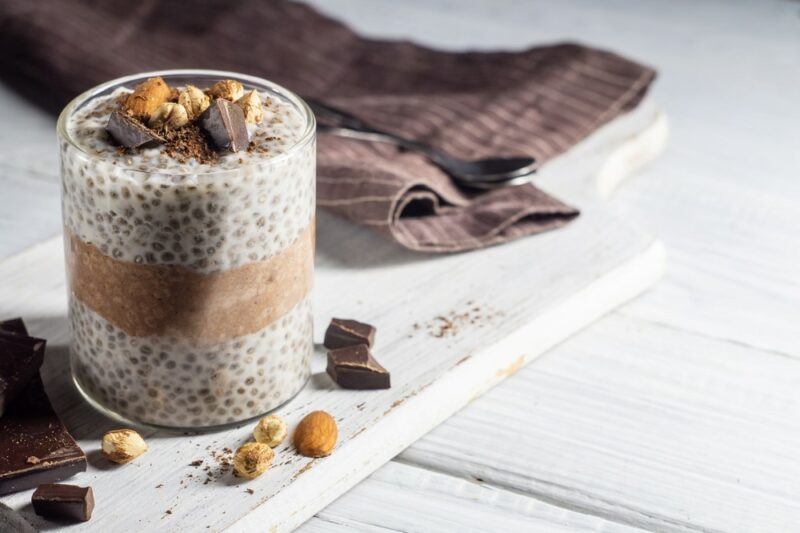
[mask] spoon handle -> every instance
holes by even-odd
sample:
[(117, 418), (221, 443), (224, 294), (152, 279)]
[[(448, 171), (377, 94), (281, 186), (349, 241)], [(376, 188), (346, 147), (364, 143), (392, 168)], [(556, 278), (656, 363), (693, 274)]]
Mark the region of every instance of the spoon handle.
[(334, 131), (341, 136), (374, 141), (393, 143), (406, 149), (425, 153), (428, 157), (438, 164), (446, 165), (445, 156), (440, 152), (427, 144), (372, 127), (350, 114), (313, 99), (305, 99), (315, 114), (332, 118), (338, 123), (334, 126), (327, 126), (321, 125), (320, 129), (324, 131)]

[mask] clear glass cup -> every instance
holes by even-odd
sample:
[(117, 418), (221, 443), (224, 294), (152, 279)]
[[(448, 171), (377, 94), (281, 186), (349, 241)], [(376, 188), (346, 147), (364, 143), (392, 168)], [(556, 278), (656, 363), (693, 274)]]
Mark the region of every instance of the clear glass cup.
[[(225, 425), (257, 417), (287, 402), (302, 389), (310, 374), (310, 359), (313, 351), (311, 301), (315, 232), (315, 202), (316, 128), (313, 113), (299, 97), (270, 81), (234, 73), (197, 70), (176, 70), (141, 74), (114, 80), (89, 90), (68, 104), (59, 117), (58, 132), (61, 156), (62, 205), (72, 339), (70, 352), (73, 380), (89, 402), (112, 417), (129, 422), (170, 428), (197, 429)], [(145, 157), (116, 158), (85, 147), (71, 136), (70, 120), (94, 99), (111, 94), (120, 87), (130, 88), (151, 77), (161, 76), (173, 87), (189, 83), (205, 88), (222, 79), (233, 79), (294, 107), (305, 121), (298, 142), (272, 158), (250, 154), (226, 159), (225, 164), (206, 168), (159, 169)]]

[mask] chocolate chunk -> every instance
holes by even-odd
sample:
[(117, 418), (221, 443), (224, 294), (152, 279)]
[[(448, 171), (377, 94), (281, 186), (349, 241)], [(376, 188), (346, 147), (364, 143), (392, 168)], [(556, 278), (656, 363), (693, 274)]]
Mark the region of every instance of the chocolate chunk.
[(59, 484), (43, 484), (36, 489), (32, 496), (32, 504), (36, 514), (48, 518), (60, 518), (78, 521), (87, 521), (91, 518), (94, 505), (93, 490), (89, 487), (81, 487), (73, 485)]
[(369, 348), (366, 344), (362, 344), (329, 351), (328, 356), (327, 372), (333, 380), (343, 388), (364, 390), (371, 389), (383, 389), (390, 388), (390, 373), (377, 362), (370, 353)]
[(37, 533), (37, 531), (21, 514), (4, 504), (0, 503), (0, 532), (27, 533)]
[(199, 125), (209, 134), (217, 149), (235, 152), (247, 149), (249, 142), (249, 136), (243, 111), (237, 104), (221, 98), (216, 98), (199, 118)]
[(164, 142), (164, 139), (153, 131), (142, 124), (132, 117), (120, 111), (113, 111), (110, 116), (106, 129), (110, 136), (120, 145), (130, 149), (153, 146)]
[(43, 361), (46, 340), (27, 336), (27, 331), (21, 319), (15, 319), (0, 323), (0, 417), (4, 413), (10, 403), (19, 395), (34, 376), (38, 373)]
[(16, 492), (35, 487), (41, 484), (63, 480), (79, 472), (85, 471), (87, 465), (85, 456), (54, 411), (44, 389), (40, 376), (36, 374), (15, 401), (9, 407), (0, 421), (0, 495)]
[(365, 344), (371, 347), (373, 346), (376, 329), (371, 325), (348, 319), (333, 318), (325, 334), (324, 345), (329, 349), (334, 349), (361, 344)]
[(23, 318), (13, 318), (0, 322), (0, 331), (11, 333), (20, 334), (18, 335), (28, 336), (27, 329), (22, 319)]

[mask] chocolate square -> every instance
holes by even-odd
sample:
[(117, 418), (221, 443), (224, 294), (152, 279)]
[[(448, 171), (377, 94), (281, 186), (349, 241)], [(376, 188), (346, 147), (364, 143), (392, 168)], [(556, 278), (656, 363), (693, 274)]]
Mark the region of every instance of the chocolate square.
[(245, 150), (249, 144), (249, 135), (243, 110), (234, 103), (221, 98), (216, 98), (199, 118), (199, 126), (208, 133), (217, 149), (235, 152)]
[(376, 332), (376, 328), (368, 324), (354, 320), (348, 319), (333, 318), (325, 333), (324, 345), (329, 349), (336, 349), (361, 344), (365, 344), (370, 348), (373, 346)]
[(366, 344), (361, 344), (328, 351), (328, 357), (327, 372), (332, 379), (343, 388), (360, 390), (383, 389), (390, 388), (390, 373), (374, 359)]
[(106, 129), (109, 134), (117, 143), (126, 148), (131, 149), (153, 146), (164, 142), (165, 140), (154, 131), (148, 128), (134, 118), (123, 112), (114, 110), (111, 114)]
[(64, 484), (43, 484), (38, 487), (32, 496), (32, 504), (36, 514), (48, 518), (64, 519), (78, 521), (87, 521), (91, 518), (94, 505), (93, 490), (89, 487), (82, 487)]

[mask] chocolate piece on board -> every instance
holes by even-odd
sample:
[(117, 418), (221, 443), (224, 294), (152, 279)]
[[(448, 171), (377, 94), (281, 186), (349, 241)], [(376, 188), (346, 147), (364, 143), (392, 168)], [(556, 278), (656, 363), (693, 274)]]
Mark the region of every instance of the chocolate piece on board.
[(43, 361), (46, 340), (27, 336), (27, 330), (20, 318), (0, 323), (0, 417), (10, 404), (24, 389), (34, 376), (38, 373)]
[(86, 470), (87, 464), (85, 456), (54, 411), (44, 389), (41, 377), (37, 374), (28, 384), (19, 396), (9, 407), (0, 421), (0, 495), (16, 492), (32, 488), (44, 483), (59, 481)]
[(382, 389), (390, 388), (390, 373), (373, 358), (366, 343), (328, 351), (328, 359), (327, 372), (333, 380), (343, 388), (363, 390)]
[(334, 349), (361, 344), (366, 344), (369, 348), (373, 347), (376, 330), (373, 326), (353, 320), (345, 319), (333, 318), (325, 334), (324, 345), (329, 349)]
[(48, 518), (67, 519), (77, 521), (87, 521), (91, 518), (94, 507), (94, 499), (91, 487), (82, 487), (64, 484), (43, 484), (38, 487), (32, 496), (32, 504), (36, 514)]
[(13, 333), (25, 336), (29, 336), (28, 335), (27, 329), (22, 319), (23, 318), (16, 318), (5, 320), (0, 322), (0, 331), (4, 331), (6, 332)]

